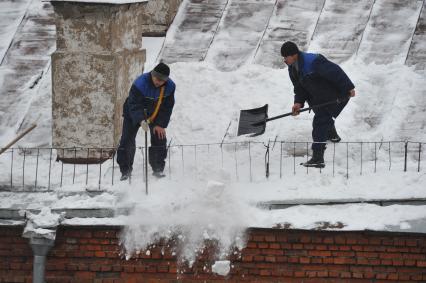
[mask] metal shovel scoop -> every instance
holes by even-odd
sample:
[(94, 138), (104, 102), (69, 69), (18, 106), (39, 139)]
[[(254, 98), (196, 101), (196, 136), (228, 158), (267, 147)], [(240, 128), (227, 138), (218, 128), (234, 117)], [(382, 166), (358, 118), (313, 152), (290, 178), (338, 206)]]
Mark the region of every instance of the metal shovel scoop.
[[(263, 106), (258, 108), (249, 109), (240, 111), (240, 116), (237, 135), (240, 136), (240, 135), (251, 134), (250, 137), (258, 136), (264, 133), (266, 128), (266, 122), (292, 115), (294, 113), (291, 112), (269, 118), (267, 113), (268, 109), (268, 103)], [(329, 105), (336, 104), (340, 103), (349, 99), (349, 97), (344, 99), (338, 99), (324, 103), (305, 108), (299, 110), (299, 112), (303, 112), (322, 107)]]

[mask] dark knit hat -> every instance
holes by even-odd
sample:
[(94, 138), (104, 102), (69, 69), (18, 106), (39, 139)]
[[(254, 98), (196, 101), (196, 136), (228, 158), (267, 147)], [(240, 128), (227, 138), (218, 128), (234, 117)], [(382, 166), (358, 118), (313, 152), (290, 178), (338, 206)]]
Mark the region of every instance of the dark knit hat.
[(163, 63), (159, 63), (151, 72), (152, 75), (159, 79), (163, 81), (167, 81), (170, 74), (170, 69), (167, 65)]
[(281, 48), (281, 54), (284, 58), (285, 57), (297, 54), (299, 53), (299, 50), (297, 46), (294, 42), (288, 41), (284, 43)]

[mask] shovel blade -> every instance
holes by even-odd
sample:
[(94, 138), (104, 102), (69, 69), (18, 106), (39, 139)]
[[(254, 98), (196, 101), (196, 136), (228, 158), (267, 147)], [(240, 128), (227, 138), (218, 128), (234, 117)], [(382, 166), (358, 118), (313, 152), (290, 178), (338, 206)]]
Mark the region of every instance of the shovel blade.
[(262, 107), (252, 109), (242, 110), (240, 112), (240, 116), (237, 136), (248, 134), (252, 134), (251, 137), (263, 134), (265, 132), (267, 115), (268, 109), (268, 104), (266, 104)]

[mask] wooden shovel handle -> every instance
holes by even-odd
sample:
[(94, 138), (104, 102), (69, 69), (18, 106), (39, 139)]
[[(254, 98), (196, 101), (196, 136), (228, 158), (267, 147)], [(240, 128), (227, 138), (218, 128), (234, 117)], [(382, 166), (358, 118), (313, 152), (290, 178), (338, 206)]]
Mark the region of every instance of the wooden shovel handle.
[(4, 147), (0, 149), (0, 154), (2, 154), (4, 152), (14, 144), (31, 131), (37, 126), (37, 124), (33, 124), (30, 128), (26, 129), (25, 131), (20, 134), (13, 140)]

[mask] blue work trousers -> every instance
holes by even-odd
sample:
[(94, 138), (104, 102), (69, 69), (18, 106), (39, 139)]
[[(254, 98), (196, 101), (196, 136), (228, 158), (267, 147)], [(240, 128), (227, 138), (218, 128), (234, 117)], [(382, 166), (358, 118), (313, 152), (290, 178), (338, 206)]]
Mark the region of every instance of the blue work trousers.
[[(125, 116), (123, 121), (123, 125), (121, 138), (117, 153), (117, 163), (119, 164), (121, 173), (126, 173), (133, 170), (133, 166), (134, 158), (136, 150), (136, 136), (140, 127), (139, 125), (135, 126), (129, 118)], [(160, 139), (155, 135), (153, 130), (153, 126), (150, 126), (150, 135), (151, 145), (149, 148), (149, 163), (152, 168), (154, 172), (163, 172), (165, 165), (165, 160), (167, 156), (167, 138)]]
[(335, 104), (320, 108), (314, 110), (315, 113), (312, 126), (313, 124), (312, 136), (313, 140), (312, 149), (314, 151), (318, 151), (323, 150), (326, 148), (325, 144), (329, 137), (329, 133), (334, 125), (334, 119), (337, 118), (348, 102), (346, 99), (345, 101)]

